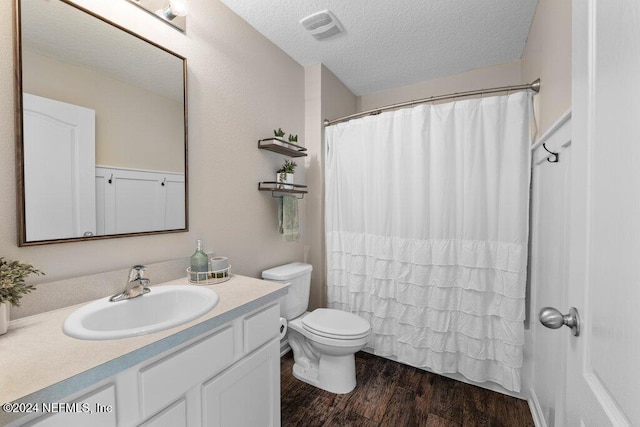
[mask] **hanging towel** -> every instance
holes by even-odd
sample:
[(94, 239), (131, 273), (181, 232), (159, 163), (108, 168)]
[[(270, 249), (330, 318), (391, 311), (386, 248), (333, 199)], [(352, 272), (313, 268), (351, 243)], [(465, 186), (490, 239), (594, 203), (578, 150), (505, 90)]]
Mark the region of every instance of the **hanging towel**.
[(283, 241), (294, 242), (299, 240), (299, 230), (297, 199), (295, 196), (283, 196), (278, 199), (278, 211), (279, 233), (283, 235)]

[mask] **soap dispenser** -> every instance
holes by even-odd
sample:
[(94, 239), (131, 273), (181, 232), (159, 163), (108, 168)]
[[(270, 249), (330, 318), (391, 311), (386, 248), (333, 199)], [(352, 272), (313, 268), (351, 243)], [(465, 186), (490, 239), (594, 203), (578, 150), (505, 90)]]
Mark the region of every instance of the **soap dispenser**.
[(206, 253), (202, 250), (202, 240), (197, 240), (197, 247), (195, 253), (191, 256), (190, 261), (190, 280), (193, 282), (198, 282), (207, 280), (208, 264), (208, 257)]

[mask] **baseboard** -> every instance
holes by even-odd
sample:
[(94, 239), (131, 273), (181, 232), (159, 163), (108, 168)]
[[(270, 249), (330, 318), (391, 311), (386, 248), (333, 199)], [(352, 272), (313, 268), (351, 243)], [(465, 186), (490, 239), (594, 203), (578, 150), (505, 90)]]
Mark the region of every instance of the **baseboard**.
[(528, 402), (530, 410), (534, 423), (535, 427), (547, 427), (547, 424), (543, 415), (535, 390), (531, 387), (529, 390), (529, 397)]

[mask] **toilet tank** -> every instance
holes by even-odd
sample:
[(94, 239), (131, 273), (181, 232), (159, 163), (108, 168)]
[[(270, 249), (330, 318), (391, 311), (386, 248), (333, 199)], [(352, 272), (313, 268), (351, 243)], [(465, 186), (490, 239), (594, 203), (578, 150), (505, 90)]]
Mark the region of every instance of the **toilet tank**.
[(307, 310), (309, 301), (310, 283), (312, 268), (310, 264), (295, 262), (266, 270), (262, 272), (262, 279), (278, 282), (290, 283), (287, 294), (281, 303), (281, 316), (288, 320), (296, 318)]

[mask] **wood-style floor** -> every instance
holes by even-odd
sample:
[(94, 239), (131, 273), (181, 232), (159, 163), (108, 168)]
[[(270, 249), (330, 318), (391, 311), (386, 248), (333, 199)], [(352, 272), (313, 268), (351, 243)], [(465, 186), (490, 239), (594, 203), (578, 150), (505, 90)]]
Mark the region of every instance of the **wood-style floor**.
[(355, 390), (346, 395), (337, 395), (323, 391), (298, 380), (292, 375), (293, 357), (291, 351), (281, 360), (281, 418), (283, 426), (328, 426), (356, 426), (360, 427), (381, 426), (403, 427), (416, 426), (441, 427), (460, 426), (502, 426), (509, 427), (534, 426), (527, 402), (447, 378), (362, 352), (356, 354), (357, 385)]

